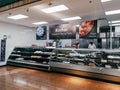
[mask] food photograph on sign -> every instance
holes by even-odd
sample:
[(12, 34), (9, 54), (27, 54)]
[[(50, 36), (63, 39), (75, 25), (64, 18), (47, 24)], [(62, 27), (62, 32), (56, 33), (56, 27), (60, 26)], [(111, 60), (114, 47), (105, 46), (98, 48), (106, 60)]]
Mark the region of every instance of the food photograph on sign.
[(95, 37), (93, 38), (97, 37), (97, 20), (90, 20), (82, 22), (79, 28), (79, 37), (82, 38), (91, 38)]
[(49, 35), (50, 39), (75, 39), (76, 35), (76, 29), (74, 24), (57, 24), (55, 25), (50, 25), (49, 28)]

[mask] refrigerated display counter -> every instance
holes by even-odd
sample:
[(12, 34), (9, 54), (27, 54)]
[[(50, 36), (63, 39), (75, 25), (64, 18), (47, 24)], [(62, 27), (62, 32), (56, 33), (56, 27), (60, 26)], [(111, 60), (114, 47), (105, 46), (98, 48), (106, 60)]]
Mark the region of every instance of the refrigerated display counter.
[(58, 49), (53, 49), (54, 55), (51, 56), (50, 63), (50, 67), (51, 71), (55, 71), (65, 73), (76, 75), (79, 75), (87, 77), (99, 79), (112, 81), (119, 82), (120, 82), (120, 51), (118, 50), (113, 50), (97, 49), (92, 50), (90, 49), (79, 49), (66, 48), (62, 48)]

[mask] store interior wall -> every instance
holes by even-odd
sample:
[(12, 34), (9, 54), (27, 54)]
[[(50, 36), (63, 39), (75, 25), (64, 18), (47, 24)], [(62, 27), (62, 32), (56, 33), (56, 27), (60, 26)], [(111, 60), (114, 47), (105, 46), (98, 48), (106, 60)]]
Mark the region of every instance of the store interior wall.
[[(36, 40), (36, 32), (35, 28), (26, 27), (18, 25), (12, 24), (1, 22), (0, 23), (0, 38), (2, 39), (4, 35), (7, 35), (6, 48), (6, 61), (7, 61), (8, 58), (10, 54), (15, 46), (32, 46), (33, 44), (39, 46), (44, 46), (46, 45), (46, 41), (48, 40), (49, 41), (53, 42), (52, 41), (54, 40), (49, 40), (49, 28), (47, 34), (47, 40), (43, 40)], [(70, 46), (72, 42), (72, 40), (70, 39), (61, 39), (60, 41), (62, 42), (62, 46), (64, 47), (66, 46)], [(120, 27), (118, 25), (115, 29), (117, 32), (120, 31)], [(2, 65), (6, 63), (6, 62), (2, 62), (1, 61), (0, 65)]]
[[(5, 62), (0, 62), (0, 65), (2, 65), (6, 64), (7, 59), (15, 46), (31, 46), (33, 44), (38, 44), (41, 42), (36, 41), (35, 33), (34, 29), (30, 28), (17, 25), (6, 23), (0, 22), (0, 39), (2, 39), (5, 34), (7, 36), (6, 47), (6, 58)], [(42, 42), (41, 43), (42, 45)]]
[[(5, 65), (8, 58), (10, 54), (14, 48), (14, 47), (19, 46), (24, 46), (22, 47), (27, 46), (32, 46), (33, 44), (39, 46), (45, 46), (46, 40), (36, 40), (36, 35), (35, 28), (31, 28), (18, 25), (12, 24), (1, 22), (0, 23), (0, 39), (2, 39), (5, 34), (7, 36), (6, 47), (6, 58), (5, 62), (0, 62), (0, 66), (3, 65)], [(62, 42), (63, 47), (66, 45), (71, 45), (71, 40), (69, 39), (64, 39), (66, 40), (61, 40)], [(48, 41), (49, 39), (49, 38), (47, 39)], [(54, 40), (49, 40), (51, 41), (52, 41)]]

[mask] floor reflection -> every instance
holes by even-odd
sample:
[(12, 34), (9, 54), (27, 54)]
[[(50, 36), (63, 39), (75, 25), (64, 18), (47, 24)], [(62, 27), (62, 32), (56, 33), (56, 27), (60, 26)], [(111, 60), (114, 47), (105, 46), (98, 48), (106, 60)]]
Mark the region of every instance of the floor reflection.
[(46, 72), (37, 70), (33, 70), (24, 68), (12, 67), (8, 66), (10, 67), (4, 67), (0, 68), (0, 90), (120, 90), (120, 85), (113, 84), (109, 83), (102, 82), (88, 79), (77, 77), (61, 74), (50, 72)]

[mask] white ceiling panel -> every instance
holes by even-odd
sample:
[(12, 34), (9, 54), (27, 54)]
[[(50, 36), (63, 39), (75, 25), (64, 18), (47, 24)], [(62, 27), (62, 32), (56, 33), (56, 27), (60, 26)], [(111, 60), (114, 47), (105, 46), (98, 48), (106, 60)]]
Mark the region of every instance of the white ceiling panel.
[[(83, 19), (75, 21), (68, 22), (70, 23), (72, 22), (76, 22), (78, 23), (85, 20), (96, 19), (107, 18), (107, 20), (116, 20), (120, 18), (120, 15), (115, 15), (107, 16), (105, 15), (105, 11), (117, 9), (120, 9), (120, 0), (113, 0), (108, 2), (102, 3), (101, 4), (100, 0), (51, 0), (51, 3), (50, 0), (49, 1), (49, 2), (47, 1), (41, 4), (42, 3), (35, 4), (35, 6), (32, 5), (28, 7), (23, 9), (18, 9), (20, 10), (16, 9), (16, 10), (1, 14), (0, 15), (0, 21), (16, 24), (22, 25), (30, 27), (36, 27), (31, 23), (36, 22), (45, 21), (49, 23), (47, 24), (63, 23), (67, 23), (60, 20), (63, 18), (66, 18), (75, 16), (79, 16)], [(49, 13), (49, 14), (42, 12), (41, 9), (42, 9), (55, 6), (57, 5), (61, 5), (62, 4), (66, 5), (69, 9), (69, 10), (53, 13)], [(7, 18), (7, 17), (11, 15), (15, 15), (16, 14), (21, 14), (29, 16), (29, 18), (20, 20), (11, 20)], [(102, 23), (102, 25), (106, 25), (104, 24)], [(49, 4), (50, 3), (52, 4)]]

